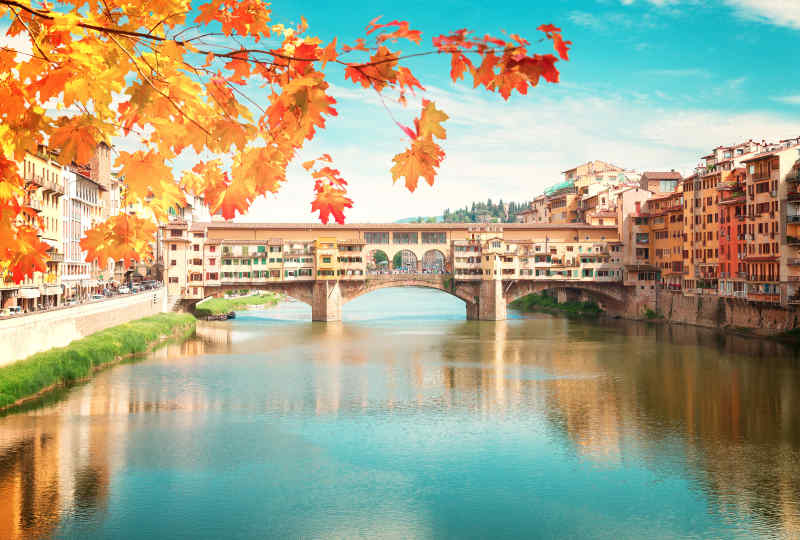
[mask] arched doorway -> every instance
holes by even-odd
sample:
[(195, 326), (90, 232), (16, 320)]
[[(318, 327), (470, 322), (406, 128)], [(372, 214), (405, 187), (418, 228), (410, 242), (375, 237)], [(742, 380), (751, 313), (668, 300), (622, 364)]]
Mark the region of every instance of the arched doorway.
[(434, 274), (442, 274), (447, 272), (446, 261), (444, 254), (440, 251), (435, 249), (427, 251), (423, 256), (422, 263), (422, 269), (423, 273)]
[(379, 249), (369, 251), (366, 262), (367, 271), (368, 273), (377, 274), (388, 273), (390, 270), (390, 261), (387, 254), (383, 251)]
[(412, 251), (404, 249), (405, 250), (398, 251), (394, 256), (392, 260), (392, 269), (405, 273), (416, 273), (418, 270), (417, 261), (417, 257)]

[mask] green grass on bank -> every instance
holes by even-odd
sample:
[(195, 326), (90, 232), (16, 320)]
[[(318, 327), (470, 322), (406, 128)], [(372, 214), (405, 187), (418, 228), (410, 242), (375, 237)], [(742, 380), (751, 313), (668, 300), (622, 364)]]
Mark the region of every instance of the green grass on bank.
[(576, 316), (596, 316), (602, 313), (602, 309), (595, 302), (574, 302), (558, 303), (556, 299), (551, 296), (543, 294), (530, 294), (512, 302), (509, 306), (520, 311), (542, 311), (550, 313), (561, 313)]
[(205, 317), (211, 315), (218, 315), (242, 309), (248, 306), (257, 305), (272, 305), (277, 304), (280, 298), (278, 294), (268, 292), (255, 295), (230, 298), (213, 298), (198, 304), (195, 309), (195, 315), (198, 317)]
[(0, 408), (10, 405), (20, 399), (29, 397), (46, 388), (55, 384), (66, 384), (90, 376), (92, 368), (112, 362), (118, 357), (144, 351), (161, 337), (179, 332), (190, 334), (195, 329), (195, 319), (191, 314), (163, 313), (106, 329), (71, 343), (65, 347), (55, 348), (35, 354), (23, 360), (0, 368)]

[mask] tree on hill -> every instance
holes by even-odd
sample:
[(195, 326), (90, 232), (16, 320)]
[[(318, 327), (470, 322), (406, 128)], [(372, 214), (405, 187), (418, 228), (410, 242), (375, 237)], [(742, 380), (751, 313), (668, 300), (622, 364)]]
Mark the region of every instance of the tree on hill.
[[(404, 21), (381, 22), (380, 16), (367, 24), (364, 36), (353, 43), (315, 38), (305, 17), (297, 24), (283, 24), (273, 18), (273, 7), (261, 0), (151, 0), (147, 2), (63, 0), (35, 5), (19, 0), (0, 0), (0, 21), (6, 23), (9, 42), (29, 41), (31, 52), (0, 48), (0, 267), (17, 282), (45, 269), (49, 246), (36, 236), (43, 227), (38, 215), (23, 204), (30, 187), (19, 173), (18, 162), (43, 143), (57, 151), (57, 160), (66, 165), (88, 163), (97, 145), (123, 135), (137, 137), (141, 144), (137, 150), (119, 152), (115, 164), (124, 180), (122, 206), (141, 204), (145, 215), (122, 213), (96, 225), (80, 243), (90, 260), (140, 260), (151, 255), (156, 221), (166, 221), (168, 209), (185, 204), (187, 195), (202, 197), (212, 212), (229, 219), (246, 212), (256, 197), (279, 191), (286, 180), (286, 167), (338, 111), (330, 90), (330, 79), (340, 76), (357, 87), (404, 104), (411, 93), (426, 91), (410, 69), (414, 56), (435, 55), (449, 61), (449, 74), (454, 82), (469, 76), (471, 84), (508, 99), (513, 90), (523, 94), (543, 80), (558, 83), (558, 59), (568, 60), (569, 42), (563, 40), (560, 29), (548, 24), (538, 28), (557, 54), (530, 53), (531, 42), (513, 33), (499, 37), (459, 30), (438, 35), (423, 47), (421, 33)], [(407, 189), (414, 192), (421, 177), (432, 186), (445, 153), (440, 144), (447, 136), (443, 123), (449, 116), (423, 97), (415, 119), (412, 112), (396, 125), (409, 137), (408, 147), (396, 153), (390, 172), (393, 183), (402, 179)], [(320, 221), (344, 221), (344, 210), (352, 206), (346, 181), (328, 153), (303, 164), (313, 179), (312, 213), (318, 212)], [(175, 175), (172, 165), (179, 159), (191, 159), (196, 165)], [(321, 28), (321, 35), (331, 35), (330, 28)]]

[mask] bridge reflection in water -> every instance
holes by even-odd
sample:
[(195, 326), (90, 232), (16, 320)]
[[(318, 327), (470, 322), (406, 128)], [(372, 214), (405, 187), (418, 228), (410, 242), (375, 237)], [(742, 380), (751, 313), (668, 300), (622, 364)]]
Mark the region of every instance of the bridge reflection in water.
[[(574, 467), (602, 483), (638, 466), (650, 470), (656, 479), (647, 489), (663, 495), (662, 486), (679, 481), (708, 499), (708, 505), (682, 507), (679, 513), (717, 515), (719, 529), (702, 530), (700, 536), (800, 536), (800, 416), (800, 362), (795, 352), (775, 342), (748, 339), (685, 326), (650, 326), (622, 321), (588, 324), (545, 316), (487, 324), (436, 320), (408, 323), (349, 322), (335, 325), (268, 324), (253, 314), (231, 323), (200, 323), (197, 339), (160, 349), (143, 362), (111, 368), (52, 403), (0, 419), (0, 539), (48, 536), (89, 536), (104, 519), (112, 519), (120, 534), (135, 534), (124, 516), (141, 514), (118, 505), (147, 504), (134, 496), (151, 497), (158, 484), (131, 484), (136, 477), (156, 470), (178, 483), (177, 471), (191, 471), (191, 478), (208, 468), (225, 478), (229, 459), (258, 463), (258, 452), (278, 452), (273, 420), (289, 429), (294, 419), (302, 422), (309, 437), (313, 417), (328, 431), (340, 421), (353, 428), (376, 419), (404, 426), (406, 451), (420, 450), (416, 460), (424, 462), (437, 455), (450, 455), (449, 464), (465, 458), (463, 444), (487, 444), (480, 438), (489, 433), (518, 445), (530, 437), (542, 437)], [(229, 433), (221, 428), (227, 416), (249, 425), (248, 442), (234, 445), (213, 439)], [(667, 536), (688, 531), (669, 529), (673, 501), (661, 499), (653, 503), (654, 526)], [(379, 425), (362, 445), (391, 454), (392, 443)], [(500, 453), (517, 465), (533, 466), (526, 446), (519, 456), (511, 445)], [(622, 498), (639, 487), (633, 477), (614, 495)], [(375, 302), (390, 311), (399, 301), (385, 294)], [(318, 450), (310, 456), (316, 468), (323, 467), (325, 452)], [(191, 491), (184, 491), (185, 504), (204, 505)], [(318, 508), (304, 519), (313, 524), (327, 514)], [(351, 511), (344, 514), (363, 526), (370, 521)], [(183, 529), (171, 533), (200, 532), (184, 519)], [(513, 504), (504, 494), (513, 483), (491, 495)], [(344, 445), (357, 441), (357, 434), (342, 434)], [(252, 515), (248, 523), (258, 531), (263, 521)], [(538, 482), (550, 482), (547, 471), (537, 473)], [(629, 510), (635, 517), (643, 505), (635, 504)], [(348, 460), (367, 450), (349, 450)], [(565, 495), (554, 487), (550, 499)], [(155, 525), (163, 518), (155, 513), (150, 518)], [(326, 439), (312, 440), (324, 450)], [(472, 487), (471, 498), (483, 496)]]

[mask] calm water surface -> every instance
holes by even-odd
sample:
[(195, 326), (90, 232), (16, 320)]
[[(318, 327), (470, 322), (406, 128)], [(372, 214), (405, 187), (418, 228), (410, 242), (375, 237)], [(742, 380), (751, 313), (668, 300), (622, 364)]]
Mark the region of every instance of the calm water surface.
[(374, 292), (346, 305), (344, 324), (310, 324), (310, 308), (292, 302), (267, 311), (242, 313), (234, 322), (201, 324), (197, 338), (100, 373), (95, 379), (27, 410), (0, 418), (0, 538), (496, 538), (680, 538), (799, 537), (800, 533), (800, 361), (794, 350), (769, 342), (724, 336), (688, 327), (660, 327), (621, 322), (585, 323), (537, 314), (501, 322), (465, 322), (462, 302), (432, 290), (396, 289)]

